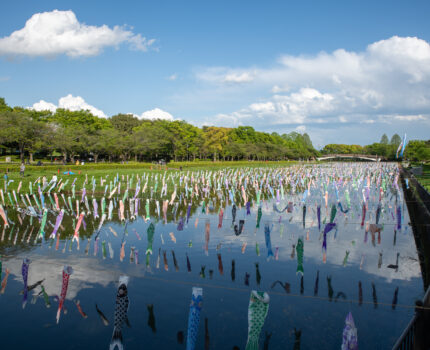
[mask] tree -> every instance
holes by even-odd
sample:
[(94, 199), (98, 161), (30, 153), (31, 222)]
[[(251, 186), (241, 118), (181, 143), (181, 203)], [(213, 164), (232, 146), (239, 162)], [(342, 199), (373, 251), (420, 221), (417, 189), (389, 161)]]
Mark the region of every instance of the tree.
[(47, 121), (53, 122), (60, 125), (64, 127), (74, 127), (81, 128), (87, 133), (93, 133), (98, 130), (112, 127), (111, 123), (106, 119), (95, 116), (88, 111), (78, 110), (80, 111), (72, 111), (65, 109), (57, 109), (55, 114), (47, 117)]
[(5, 143), (14, 144), (19, 148), (21, 162), (24, 162), (24, 152), (29, 150), (31, 161), (32, 159), (32, 155), (35, 150), (41, 147), (41, 139), (45, 125), (41, 122), (34, 120), (25, 112), (5, 111), (0, 114), (0, 123), (2, 127), (0, 130), (0, 138)]
[(119, 114), (112, 116), (109, 120), (112, 126), (117, 130), (121, 132), (124, 132), (128, 134), (132, 134), (133, 129), (139, 126), (142, 122), (137, 118), (131, 114)]
[(173, 156), (176, 162), (179, 157), (183, 159), (188, 158), (191, 152), (195, 154), (198, 152), (199, 146), (197, 145), (201, 144), (201, 132), (196, 130), (196, 127), (184, 121), (176, 120), (172, 122), (164, 121), (159, 120), (158, 122), (163, 124), (163, 125), (169, 133), (171, 141), (170, 145)]
[(54, 151), (56, 151), (57, 147), (56, 141), (57, 139), (57, 130), (58, 126), (54, 123), (46, 123), (46, 127), (42, 136), (42, 143), (43, 141), (42, 149), (46, 151), (47, 153), (51, 158), (51, 163)]
[(81, 152), (85, 151), (85, 135), (84, 127), (70, 126), (66, 127), (58, 125), (56, 125), (56, 132), (53, 141), (56, 149), (60, 151), (63, 156), (64, 163), (65, 161), (66, 163), (69, 156), (71, 161), (74, 164), (74, 158)]
[[(97, 145), (95, 150), (93, 150), (93, 153), (97, 152), (102, 153), (108, 155), (109, 162), (111, 162), (113, 158), (118, 154), (118, 150), (117, 145), (119, 140), (121, 136), (120, 132), (118, 130), (111, 128), (113, 129), (104, 129), (100, 130), (100, 132)], [(96, 156), (94, 156), (95, 162), (96, 160)]]
[(209, 152), (213, 154), (214, 160), (216, 162), (218, 153), (222, 152), (223, 148), (228, 142), (228, 134), (229, 130), (228, 128), (218, 127), (211, 126), (211, 127), (203, 127), (204, 135), (204, 146)]
[(0, 113), (3, 112), (12, 111), (12, 107), (11, 109), (6, 103), (4, 98), (0, 97)]
[(384, 133), (381, 138), (380, 143), (386, 145), (388, 144), (388, 138), (386, 134)]
[(169, 139), (170, 134), (168, 130), (164, 128), (162, 124), (156, 121), (146, 121), (139, 126), (140, 127), (135, 128), (132, 136), (133, 140), (133, 150), (135, 154), (137, 161), (138, 156), (145, 155), (152, 160), (155, 156), (156, 160), (160, 155), (164, 155), (168, 153), (169, 146), (171, 142)]
[(314, 148), (308, 134), (291, 133), (283, 134), (259, 132), (250, 126), (241, 126), (237, 128), (209, 127), (199, 128), (184, 121), (151, 120), (141, 120), (130, 114), (118, 114), (109, 119), (100, 118), (87, 111), (72, 111), (58, 108), (56, 112), (27, 110), (21, 107), (10, 108), (0, 97), (0, 146), (4, 149), (15, 147), (19, 148), (22, 160), (25, 152), (29, 152), (31, 157), (34, 152), (43, 151), (52, 156), (55, 151), (60, 151), (66, 161), (69, 157), (73, 163), (75, 156), (93, 155), (96, 162), (100, 156), (109, 156), (109, 161), (118, 157), (127, 161), (133, 154), (136, 160), (149, 160), (162, 158), (179, 160), (203, 158), (212, 153), (214, 159), (265, 159), (308, 158), (318, 153)]
[(390, 144), (396, 146), (398, 146), (402, 141), (401, 137), (397, 134), (394, 134), (391, 139)]
[(415, 161), (430, 161), (430, 140), (426, 141), (416, 140), (410, 140), (405, 148), (405, 152), (404, 157), (410, 160)]
[(314, 148), (311, 140), (308, 134), (306, 133), (305, 133), (301, 136), (303, 136), (303, 140), (305, 144), (309, 149), (313, 149)]

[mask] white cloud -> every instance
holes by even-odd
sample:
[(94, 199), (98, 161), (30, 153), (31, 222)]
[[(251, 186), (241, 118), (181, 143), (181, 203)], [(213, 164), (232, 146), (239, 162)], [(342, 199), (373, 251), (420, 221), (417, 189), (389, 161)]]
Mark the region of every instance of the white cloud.
[(301, 88), (298, 92), (287, 95), (274, 95), (269, 102), (254, 103), (243, 109), (229, 115), (223, 114), (218, 115), (217, 119), (227, 123), (229, 119), (234, 121), (233, 125), (242, 125), (251, 123), (258, 126), (290, 124), (302, 124), (311, 120), (316, 123), (320, 123), (324, 121), (320, 116), (328, 113), (334, 109), (333, 100), (333, 96), (327, 93), (323, 94), (316, 89), (308, 88)]
[(48, 110), (52, 112), (55, 112), (57, 108), (67, 109), (68, 110), (73, 111), (86, 110), (90, 111), (94, 115), (103, 118), (109, 118), (102, 110), (98, 109), (93, 106), (86, 103), (82, 97), (78, 96), (74, 96), (70, 94), (66, 96), (59, 99), (58, 107), (52, 103), (41, 100), (38, 102), (33, 104), (30, 108), (37, 111)]
[[(329, 53), (323, 52), (310, 56), (298, 56), (284, 55), (279, 58), (277, 63), (269, 68), (243, 67), (235, 69), (224, 67), (212, 67), (197, 72), (196, 76), (198, 80), (206, 82), (209, 96), (211, 91), (220, 98), (220, 86), (227, 83), (226, 77), (252, 77), (252, 84), (243, 84), (226, 88), (224, 93), (228, 98), (245, 99), (249, 101), (245, 106), (230, 113), (219, 114), (211, 121), (217, 125), (224, 123), (228, 125), (251, 125), (269, 130), (279, 131), (283, 124), (287, 129), (289, 125), (355, 124), (390, 123), (403, 121), (428, 122), (430, 113), (430, 44), (424, 40), (414, 37), (394, 37), (370, 44), (363, 52), (356, 52), (339, 49)], [(250, 100), (251, 95), (254, 101)]]
[(244, 72), (242, 73), (236, 73), (228, 74), (224, 77), (223, 82), (226, 83), (245, 83), (252, 82), (254, 79), (252, 75), (248, 72)]
[(290, 89), (290, 87), (286, 85), (282, 86), (274, 85), (271, 91), (271, 92), (277, 94), (275, 93), (279, 93), (288, 92)]
[(70, 94), (66, 96), (61, 98), (60, 97), (58, 108), (60, 108), (67, 109), (71, 111), (88, 110), (94, 115), (103, 118), (108, 118), (108, 117), (104, 112), (85, 102), (85, 101), (82, 97), (78, 96), (75, 97)]
[(115, 26), (111, 28), (106, 25), (98, 26), (93, 26), (82, 23), (78, 21), (73, 11), (63, 11), (55, 10), (51, 12), (36, 13), (28, 20), (23, 28), (15, 31), (7, 37), (0, 38), (0, 55), (13, 56), (27, 55), (30, 56), (53, 56), (65, 54), (71, 57), (88, 56), (94, 56), (100, 54), (103, 49), (107, 47), (113, 47), (117, 48), (121, 43), (128, 43), (131, 49), (142, 51), (146, 51), (154, 43), (155, 39), (147, 39), (140, 34), (136, 34), (122, 26)]
[(173, 81), (177, 80), (178, 76), (175, 72), (174, 74), (170, 75), (167, 79), (171, 81)]
[(212, 67), (196, 72), (197, 79), (205, 82), (212, 83), (223, 86), (233, 85), (242, 85), (246, 83), (250, 83), (254, 81), (255, 77), (255, 73), (253, 69), (233, 69), (222, 67)]
[(273, 102), (267, 102), (265, 103), (256, 103), (252, 104), (249, 106), (250, 110), (259, 113), (263, 112), (266, 113), (275, 112), (275, 106)]
[(420, 115), (403, 115), (405, 116), (397, 115), (399, 116), (395, 116), (394, 119), (402, 121), (412, 121), (425, 120), (426, 118), (424, 116)]
[(57, 106), (49, 102), (43, 101), (45, 100), (41, 100), (38, 102), (33, 104), (33, 105), (31, 108), (37, 111), (50, 111), (54, 113), (56, 111), (57, 107)]
[[(75, 96), (68, 94), (68, 95), (60, 98), (58, 104), (58, 105), (42, 100), (38, 102), (33, 104), (33, 106), (28, 108), (38, 111), (43, 111), (48, 110), (54, 112), (59, 108), (66, 109), (72, 111), (86, 110), (90, 111), (94, 115), (103, 118), (108, 118), (108, 116), (101, 110), (87, 103), (83, 98), (79, 96)], [(173, 116), (169, 113), (159, 108), (154, 108), (143, 113), (139, 115), (132, 113), (128, 113), (133, 115), (139, 119), (143, 119), (154, 120), (159, 119), (171, 121), (175, 120)]]
[[(70, 255), (65, 258), (63, 257), (55, 258), (51, 255), (49, 257), (30, 252), (24, 256), (31, 259), (29, 278), (29, 285), (37, 281), (44, 280), (43, 284), (46, 291), (50, 296), (57, 295), (61, 291), (62, 283), (62, 274), (63, 266), (72, 266), (73, 270), (69, 283), (67, 294), (67, 299), (72, 301), (82, 289), (93, 288), (95, 284), (99, 284), (106, 288), (110, 283), (118, 281), (120, 273), (116, 272), (112, 275), (112, 270), (107, 268), (100, 260), (94, 259), (84, 256)], [(22, 256), (11, 258), (8, 262), (8, 266), (14, 279), (22, 281), (21, 273), (22, 261)]]
[(147, 111), (143, 113), (139, 116), (140, 115), (135, 115), (140, 119), (147, 119), (151, 120), (160, 119), (164, 120), (173, 121), (174, 120), (173, 116), (169, 113), (158, 108), (154, 108), (154, 109)]

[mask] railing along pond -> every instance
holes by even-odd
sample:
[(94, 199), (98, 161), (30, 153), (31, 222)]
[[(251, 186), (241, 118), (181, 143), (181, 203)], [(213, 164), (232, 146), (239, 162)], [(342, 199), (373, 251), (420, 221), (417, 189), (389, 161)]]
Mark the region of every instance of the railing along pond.
[[(422, 300), (416, 302), (415, 314), (393, 347), (393, 350), (426, 349), (430, 348), (430, 271), (430, 195), (417, 180), (413, 175), (406, 170), (402, 168), (402, 183), (406, 201), (407, 203), (412, 225), (423, 277), (424, 287), (426, 292)], [(408, 184), (405, 182), (407, 178)]]
[(430, 310), (421, 308), (426, 305), (429, 305), (430, 301), (430, 288), (428, 288), (426, 293), (422, 301), (417, 301), (416, 306), (415, 313), (413, 317), (406, 328), (393, 347), (393, 350), (427, 349), (426, 344), (428, 344), (428, 335), (425, 333), (428, 332), (428, 323)]

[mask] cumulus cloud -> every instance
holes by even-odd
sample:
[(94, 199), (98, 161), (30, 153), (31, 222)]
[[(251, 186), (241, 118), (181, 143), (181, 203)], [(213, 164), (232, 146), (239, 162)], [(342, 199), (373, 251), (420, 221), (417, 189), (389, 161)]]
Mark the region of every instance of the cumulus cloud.
[(229, 115), (223, 114), (219, 114), (216, 118), (224, 121), (233, 120), (235, 125), (242, 125), (252, 122), (253, 125), (262, 126), (269, 124), (273, 126), (278, 125), (301, 124), (307, 122), (311, 119), (316, 123), (323, 123), (325, 119), (322, 116), (326, 118), (335, 119), (332, 117), (328, 117), (328, 114), (335, 109), (334, 98), (330, 93), (322, 93), (316, 89), (308, 88), (302, 88), (297, 92), (287, 95), (274, 95), (270, 101), (264, 102), (254, 103), (243, 109)]
[(259, 96), (258, 100), (230, 113), (218, 114), (214, 120), (215, 124), (229, 123), (229, 125), (250, 125), (279, 130), (279, 126), (292, 124), (303, 125), (341, 124), (404, 123), (410, 121), (425, 123), (430, 120), (424, 116), (430, 115), (430, 44), (417, 37), (394, 37), (369, 44), (363, 52), (356, 52), (339, 49), (329, 53), (323, 52), (310, 56), (301, 56), (283, 55), (269, 68), (249, 68), (243, 67), (236, 69), (225, 67), (214, 67), (199, 71), (196, 75), (197, 79), (215, 85), (215, 91), (219, 91), (219, 85), (228, 84), (227, 76), (234, 80), (250, 80), (252, 84), (241, 85), (234, 91), (231, 86), (228, 90), (228, 95)]
[[(40, 100), (39, 102), (35, 103), (29, 108), (38, 111), (44, 111), (48, 110), (54, 113), (58, 108), (66, 109), (72, 111), (87, 110), (91, 112), (92, 114), (101, 118), (108, 118), (108, 116), (101, 110), (87, 103), (83, 98), (79, 96), (75, 96), (68, 94), (68, 95), (60, 98), (57, 105), (51, 103), (44, 100)], [(154, 120), (159, 119), (171, 121), (175, 120), (173, 116), (169, 113), (159, 108), (154, 108), (143, 113), (139, 115), (138, 114), (130, 113), (139, 119), (143, 119)]]
[(87, 103), (82, 97), (69, 94), (69, 95), (60, 98), (58, 104), (58, 105), (42, 100), (38, 102), (33, 104), (30, 108), (37, 111), (41, 111), (48, 110), (52, 112), (55, 112), (57, 108), (66, 109), (72, 111), (86, 110), (90, 111), (94, 115), (103, 118), (108, 118), (108, 116), (101, 110)]
[(103, 118), (108, 118), (106, 114), (101, 110), (94, 107), (94, 106), (90, 105), (87, 103), (85, 101), (82, 97), (78, 96), (75, 97), (70, 94), (66, 96), (61, 98), (60, 98), (58, 107), (61, 108), (67, 109), (71, 111), (88, 110), (94, 115)]
[(140, 116), (138, 115), (136, 116), (140, 119), (147, 119), (151, 120), (160, 119), (164, 120), (173, 121), (174, 120), (173, 116), (169, 113), (158, 108), (154, 108), (154, 109), (147, 111), (141, 114)]
[(37, 13), (27, 20), (23, 28), (15, 31), (7, 37), (0, 38), (0, 55), (12, 56), (53, 56), (65, 54), (71, 57), (88, 56), (94, 56), (100, 54), (103, 49), (107, 47), (113, 47), (117, 48), (121, 43), (127, 43), (131, 49), (142, 51), (147, 51), (150, 46), (154, 43), (154, 39), (147, 39), (140, 34), (136, 34), (129, 30), (123, 26), (115, 26), (111, 29), (108, 25), (94, 26), (79, 22), (73, 11), (63, 11), (55, 10), (50, 12)]
[(43, 101), (45, 100), (40, 100), (39, 102), (32, 104), (34, 105), (30, 108), (38, 111), (50, 111), (54, 113), (56, 111), (57, 107), (55, 104), (49, 102)]
[(177, 80), (178, 76), (175, 72), (174, 74), (173, 74), (166, 78), (169, 79), (167, 80), (173, 81)]

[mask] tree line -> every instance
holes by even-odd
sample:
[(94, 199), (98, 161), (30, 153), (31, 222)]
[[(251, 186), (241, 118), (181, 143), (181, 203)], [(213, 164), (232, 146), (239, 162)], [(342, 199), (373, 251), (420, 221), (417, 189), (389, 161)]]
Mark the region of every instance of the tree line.
[[(395, 160), (396, 156), (397, 150), (402, 141), (401, 137), (397, 134), (393, 135), (389, 141), (387, 134), (383, 134), (380, 141), (366, 146), (357, 145), (335, 144), (327, 144), (321, 151), (322, 154), (358, 154), (377, 155), (389, 160)], [(403, 158), (414, 161), (421, 161), (430, 160), (430, 140), (425, 141), (421, 140), (412, 140), (407, 143)]]
[(141, 120), (130, 114), (118, 114), (106, 119), (95, 116), (88, 111), (71, 111), (64, 109), (58, 109), (54, 112), (46, 111), (37, 111), (20, 107), (9, 107), (4, 99), (0, 97), (0, 154), (19, 152), (21, 162), (27, 157), (32, 161), (35, 154), (41, 157), (53, 157), (60, 154), (62, 159), (73, 162), (77, 159), (93, 158), (95, 162), (100, 161), (128, 161), (185, 160), (207, 159), (220, 160), (266, 160), (309, 159), (319, 154), (313, 146), (309, 135), (295, 132), (284, 134), (260, 132), (249, 126), (242, 126), (235, 128), (208, 126), (200, 128), (181, 120)]

